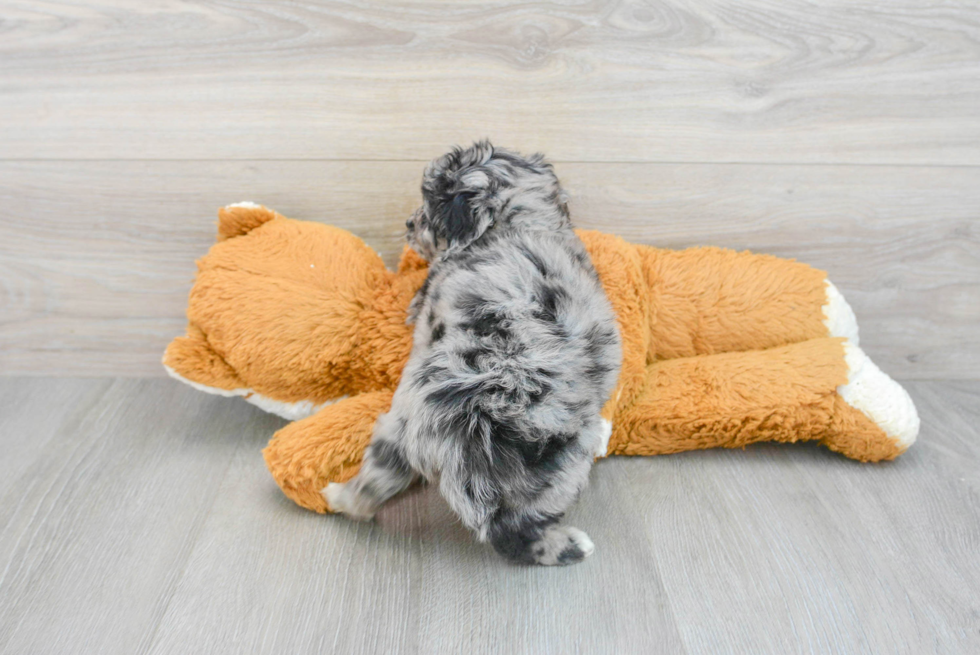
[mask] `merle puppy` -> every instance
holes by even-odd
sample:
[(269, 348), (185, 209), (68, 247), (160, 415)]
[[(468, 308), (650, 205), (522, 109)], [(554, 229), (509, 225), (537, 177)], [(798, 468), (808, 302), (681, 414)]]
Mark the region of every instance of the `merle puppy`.
[(423, 205), (407, 223), (409, 243), (430, 262), (428, 278), (410, 306), (409, 322), (416, 321), (413, 349), (388, 413), (379, 417), (359, 474), (346, 484), (331, 484), (323, 491), (330, 508), (358, 519), (370, 519), (385, 501), (421, 477), (438, 482), (441, 493), (466, 526), (510, 560), (547, 565), (578, 563), (595, 549), (585, 532), (557, 524), (585, 485), (595, 455), (604, 452), (611, 427), (599, 414), (617, 381), (622, 351), (615, 316), (581, 241), (574, 234), (560, 186), (551, 166), (539, 154), (526, 158), (480, 141), (468, 149), (458, 148), (429, 164), (423, 176)]

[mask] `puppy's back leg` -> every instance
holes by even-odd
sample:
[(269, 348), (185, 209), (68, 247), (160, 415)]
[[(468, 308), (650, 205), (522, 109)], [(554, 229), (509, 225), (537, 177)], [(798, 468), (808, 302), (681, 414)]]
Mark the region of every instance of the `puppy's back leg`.
[[(541, 565), (566, 565), (580, 562), (594, 552), (594, 546), (587, 534), (577, 528), (557, 524), (567, 509), (575, 502), (587, 481), (592, 462), (592, 454), (583, 450), (574, 449), (569, 451), (561, 466), (552, 472), (543, 489), (536, 493), (516, 493), (520, 485), (509, 484), (510, 491), (492, 515), (484, 534), (498, 553), (512, 561)], [(540, 475), (543, 469), (539, 466), (536, 471)]]
[(343, 513), (357, 520), (370, 520), (387, 500), (408, 487), (417, 477), (416, 472), (411, 468), (403, 454), (401, 448), (396, 442), (376, 436), (365, 453), (361, 468), (356, 476), (345, 483), (330, 483), (323, 489), (322, 493), (331, 511)]
[(515, 562), (543, 565), (567, 565), (577, 563), (583, 560), (594, 552), (594, 546), (587, 534), (577, 528), (557, 525), (558, 516), (542, 517), (522, 516), (510, 514), (495, 517), (489, 531), (489, 539), (495, 550), (501, 555)]

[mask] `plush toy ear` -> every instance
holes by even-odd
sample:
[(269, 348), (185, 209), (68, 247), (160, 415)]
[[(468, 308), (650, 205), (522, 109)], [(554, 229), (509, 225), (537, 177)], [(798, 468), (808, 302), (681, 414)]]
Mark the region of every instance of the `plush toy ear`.
[(493, 223), (493, 217), (492, 210), (486, 206), (478, 192), (471, 190), (467, 190), (456, 193), (451, 200), (443, 205), (443, 213), (442, 222), (450, 251), (460, 251), (481, 237)]

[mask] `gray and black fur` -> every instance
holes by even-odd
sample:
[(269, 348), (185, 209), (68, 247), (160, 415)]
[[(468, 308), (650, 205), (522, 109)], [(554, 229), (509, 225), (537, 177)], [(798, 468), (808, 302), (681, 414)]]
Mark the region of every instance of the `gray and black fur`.
[(409, 309), (415, 324), (413, 348), (389, 412), (379, 418), (359, 474), (346, 484), (332, 484), (323, 491), (331, 509), (359, 518), (371, 518), (384, 502), (420, 476), (438, 483), (441, 492), (465, 525), (509, 560), (540, 564), (570, 564), (584, 559), (594, 549), (586, 533), (557, 524), (585, 485), (595, 455), (604, 448), (600, 410), (614, 388), (620, 368), (621, 346), (615, 316), (581, 241), (574, 234), (560, 185), (550, 165), (539, 154), (526, 158), (481, 141), (466, 149), (458, 148), (428, 165), (422, 183), (423, 205), (407, 223), (409, 243), (431, 263), (428, 278)]

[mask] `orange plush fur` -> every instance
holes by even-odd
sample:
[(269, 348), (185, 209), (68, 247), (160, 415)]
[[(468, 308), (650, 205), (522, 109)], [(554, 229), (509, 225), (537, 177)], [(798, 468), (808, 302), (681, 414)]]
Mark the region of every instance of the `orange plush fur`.
[[(891, 459), (903, 452), (914, 439), (919, 423), (907, 394), (857, 349), (856, 325), (848, 327), (849, 308), (828, 284), (824, 273), (803, 264), (769, 256), (711, 248), (672, 251), (628, 243), (617, 237), (592, 231), (579, 231), (616, 312), (625, 346), (618, 388), (602, 413), (613, 425), (607, 455), (653, 455), (713, 447), (742, 447), (753, 442), (815, 440), (848, 457), (864, 461)], [(245, 203), (219, 212), (218, 242), (201, 261), (189, 301), (187, 334), (170, 343), (163, 360), (170, 374), (207, 392), (243, 396), (260, 407), (297, 420), (276, 433), (263, 453), (271, 473), (286, 495), (304, 507), (322, 512), (327, 508), (320, 491), (330, 482), (345, 481), (356, 473), (377, 416), (386, 411), (411, 348), (411, 327), (404, 323), (408, 304), (426, 277), (426, 263), (406, 247), (397, 271), (388, 271), (379, 256), (355, 236), (335, 227), (287, 219), (266, 208)]]

